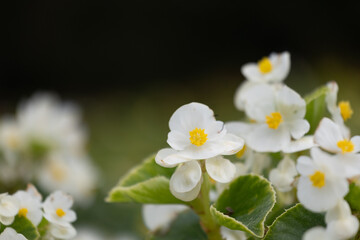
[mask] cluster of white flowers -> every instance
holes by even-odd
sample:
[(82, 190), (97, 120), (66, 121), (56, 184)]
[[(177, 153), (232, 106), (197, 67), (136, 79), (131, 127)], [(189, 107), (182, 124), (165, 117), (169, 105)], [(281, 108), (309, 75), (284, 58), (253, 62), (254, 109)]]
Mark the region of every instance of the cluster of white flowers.
[[(191, 201), (197, 197), (202, 184), (202, 173), (207, 172), (212, 179), (216, 181), (220, 192), (237, 176), (251, 172), (263, 175), (263, 169), (271, 167), (270, 153), (281, 152), (284, 158), (269, 173), (269, 179), (279, 192), (286, 193), (296, 188), (298, 200), (308, 209), (314, 212), (326, 212), (327, 228), (315, 228), (308, 231), (303, 238), (307, 240), (316, 239), (344, 240), (355, 236), (359, 228), (359, 220), (351, 214), (350, 207), (344, 199), (349, 190), (349, 180), (360, 175), (360, 136), (351, 137), (349, 128), (344, 123), (354, 114), (348, 101), (337, 102), (338, 85), (334, 82), (327, 84), (328, 92), (326, 98), (327, 108), (333, 120), (324, 117), (313, 135), (306, 135), (310, 129), (310, 123), (305, 119), (306, 111), (306, 102), (300, 95), (283, 83), (290, 70), (290, 54), (286, 52), (279, 54), (272, 54), (256, 63), (245, 64), (241, 70), (246, 79), (237, 90), (235, 97), (235, 106), (246, 114), (247, 122), (234, 121), (225, 124), (215, 120), (213, 111), (203, 104), (191, 103), (180, 107), (172, 116), (169, 123), (168, 143), (171, 147), (159, 151), (155, 159), (158, 164), (165, 167), (178, 167), (170, 180), (170, 189), (174, 196), (184, 201)], [(246, 159), (243, 163), (233, 163), (221, 156), (237, 153), (237, 156)], [(295, 157), (305, 150), (310, 150), (310, 156), (300, 156), (295, 162)]]
[(85, 149), (86, 141), (86, 132), (80, 121), (80, 113), (76, 106), (70, 103), (61, 103), (55, 96), (47, 94), (37, 94), (27, 101), (22, 103), (19, 107), (14, 117), (9, 116), (2, 119), (0, 123), (0, 180), (7, 185), (15, 184), (20, 181), (25, 182), (36, 181), (43, 190), (50, 192), (56, 189), (60, 189), (70, 193), (78, 200), (86, 203), (90, 200), (95, 186), (97, 173), (88, 156)]
[[(20, 190), (12, 195), (6, 193), (0, 194), (0, 223), (6, 226), (11, 225), (14, 221), (16, 216), (27, 218), (36, 228), (44, 218), (48, 221), (49, 226), (49, 230), (44, 239), (71, 239), (76, 236), (76, 229), (70, 224), (76, 220), (76, 213), (70, 209), (73, 204), (73, 201), (71, 196), (61, 191), (56, 191), (47, 197), (43, 203), (42, 200), (42, 196), (33, 185), (29, 184), (26, 191)], [(0, 239), (11, 239), (18, 240), (26, 239), (23, 235), (18, 233), (12, 227), (7, 227), (0, 235)]]

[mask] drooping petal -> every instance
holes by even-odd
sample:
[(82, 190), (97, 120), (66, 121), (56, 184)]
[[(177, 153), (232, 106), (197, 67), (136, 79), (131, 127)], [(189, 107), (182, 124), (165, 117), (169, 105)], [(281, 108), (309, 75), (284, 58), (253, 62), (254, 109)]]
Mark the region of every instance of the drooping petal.
[(290, 123), (290, 131), (291, 135), (294, 139), (298, 139), (302, 137), (309, 131), (310, 127), (310, 125), (307, 120), (303, 119), (296, 119)]
[(210, 177), (216, 181), (222, 183), (227, 183), (233, 180), (235, 176), (236, 172), (236, 166), (230, 161), (226, 159), (221, 156), (219, 156), (212, 158), (208, 159), (205, 161), (206, 165), (206, 169)]
[(329, 235), (327, 233), (325, 228), (323, 227), (319, 227), (319, 226), (310, 229), (306, 231), (302, 238), (302, 240), (331, 240)]
[(174, 191), (170, 188), (171, 193), (177, 198), (181, 200), (186, 202), (194, 200), (198, 196), (201, 189), (202, 181), (203, 181), (202, 176), (201, 178), (197, 185), (191, 190), (187, 192), (176, 192)]
[(290, 70), (291, 61), (290, 60), (290, 53), (288, 52), (284, 52), (279, 54), (273, 53), (271, 53), (269, 58), (274, 67), (273, 69), (271, 79), (269, 75), (269, 81), (272, 82), (281, 82), (287, 77)]
[(188, 162), (186, 161), (191, 161), (191, 159), (184, 158), (179, 155), (178, 152), (170, 148), (166, 148), (160, 150), (155, 157), (155, 162), (161, 166), (171, 168), (176, 166), (181, 163)]
[(341, 151), (337, 145), (338, 141), (343, 140), (344, 138), (341, 131), (340, 127), (334, 123), (334, 122), (327, 118), (323, 118), (320, 123), (316, 131), (315, 130), (314, 139), (315, 143), (319, 145), (322, 148), (330, 152), (336, 153)]
[(309, 149), (315, 146), (314, 140), (313, 136), (305, 136), (295, 141), (291, 141), (283, 150), (284, 153), (293, 153), (298, 152)]
[(296, 92), (285, 85), (279, 89), (277, 96), (277, 103), (278, 111), (283, 115), (284, 121), (291, 122), (298, 119), (303, 119), (305, 115), (306, 109), (306, 104), (304, 99)]
[(199, 183), (202, 176), (202, 173), (201, 168), (198, 162), (196, 161), (192, 161), (185, 163), (177, 168), (170, 180), (170, 190), (173, 192), (181, 193), (188, 192), (195, 188), (198, 183)]
[(227, 134), (219, 141), (219, 145), (218, 148), (221, 149), (221, 154), (224, 155), (232, 155), (236, 153), (241, 150), (244, 146), (244, 140), (241, 138), (233, 134)]

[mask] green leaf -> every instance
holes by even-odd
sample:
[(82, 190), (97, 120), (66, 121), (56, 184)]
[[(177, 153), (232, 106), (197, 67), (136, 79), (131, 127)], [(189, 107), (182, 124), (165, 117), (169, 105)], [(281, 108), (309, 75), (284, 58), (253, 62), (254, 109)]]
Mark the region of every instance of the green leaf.
[(275, 192), (270, 183), (263, 177), (255, 175), (246, 175), (238, 178), (230, 184), (229, 188), (222, 193), (215, 204), (211, 206), (211, 212), (219, 224), (234, 230), (239, 230), (244, 231), (258, 237), (263, 237), (264, 233), (264, 222), (267, 216), (276, 203)]
[(127, 202), (150, 203), (155, 203), (159, 204), (164, 203), (179, 203), (183, 202), (179, 200), (172, 195), (169, 189), (169, 180), (175, 169), (171, 169), (162, 167), (156, 164), (154, 157), (150, 157), (144, 161), (141, 165), (136, 167), (130, 171), (127, 175), (122, 178), (117, 186), (112, 189), (108, 196), (107, 201), (112, 202)]
[(189, 240), (187, 239), (196, 240), (207, 240), (207, 237), (205, 233), (202, 229), (199, 222), (199, 218), (193, 211), (189, 210), (182, 213), (171, 223), (169, 231), (163, 234), (158, 233), (150, 239), (155, 240)]
[(360, 211), (360, 186), (355, 183), (352, 183), (350, 184), (349, 193), (346, 195), (345, 200), (347, 200), (351, 208), (351, 209)]
[(329, 90), (327, 86), (324, 86), (317, 89), (313, 92), (306, 96), (305, 95), (306, 107), (306, 113), (305, 118), (310, 124), (310, 130), (308, 134), (313, 134), (317, 127), (321, 119), (325, 116), (326, 112), (326, 94), (327, 94)]
[(303, 235), (307, 230), (316, 226), (325, 226), (324, 218), (324, 214), (314, 213), (304, 208), (301, 204), (298, 204), (290, 208), (277, 218), (274, 223), (270, 226), (268, 231), (264, 239), (265, 240), (301, 240)]
[(10, 227), (14, 229), (17, 233), (24, 235), (28, 240), (37, 240), (39, 237), (40, 236), (36, 228), (31, 222), (30, 220), (29, 220), (25, 217), (19, 217), (18, 214), (15, 218), (14, 222), (11, 225), (7, 226), (1, 225), (1, 232), (5, 230), (6, 227)]
[(38, 226), (38, 231), (41, 237), (43, 237), (47, 234), (49, 226), (49, 223), (44, 217)]

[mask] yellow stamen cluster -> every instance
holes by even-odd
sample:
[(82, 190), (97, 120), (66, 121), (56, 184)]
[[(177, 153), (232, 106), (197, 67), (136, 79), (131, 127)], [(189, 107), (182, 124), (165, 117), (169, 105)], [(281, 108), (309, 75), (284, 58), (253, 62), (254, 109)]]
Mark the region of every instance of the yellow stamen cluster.
[(66, 215), (66, 213), (60, 208), (59, 207), (56, 211), (56, 214), (60, 217), (62, 217)]
[(190, 138), (189, 138), (192, 144), (197, 145), (195, 146), (200, 146), (204, 144), (207, 140), (207, 134), (205, 134), (205, 129), (201, 129), (195, 128), (195, 129), (189, 132), (190, 136)]
[(320, 171), (316, 171), (314, 174), (309, 176), (309, 177), (311, 181), (313, 186), (319, 188), (323, 188), (321, 187), (325, 186), (325, 174)]
[(19, 216), (22, 217), (26, 217), (28, 212), (28, 209), (26, 208), (21, 208), (18, 213)]
[(341, 149), (343, 154), (346, 153), (352, 152), (354, 149), (354, 145), (351, 140), (347, 140), (345, 139), (337, 142), (337, 146)]
[(268, 73), (272, 71), (272, 64), (270, 60), (268, 59), (270, 58), (265, 57), (261, 59), (258, 63), (258, 67), (261, 73), (264, 74)]
[(239, 158), (241, 158), (244, 154), (246, 150), (246, 145), (244, 145), (242, 149), (236, 153), (236, 157)]
[(340, 108), (340, 112), (344, 121), (345, 121), (352, 117), (353, 111), (349, 102), (350, 101), (341, 101), (340, 103), (339, 101), (338, 107)]
[(267, 123), (269, 128), (273, 129), (277, 129), (282, 121), (283, 121), (282, 119), (282, 115), (278, 112), (274, 112), (272, 113), (268, 116), (266, 116), (266, 123)]

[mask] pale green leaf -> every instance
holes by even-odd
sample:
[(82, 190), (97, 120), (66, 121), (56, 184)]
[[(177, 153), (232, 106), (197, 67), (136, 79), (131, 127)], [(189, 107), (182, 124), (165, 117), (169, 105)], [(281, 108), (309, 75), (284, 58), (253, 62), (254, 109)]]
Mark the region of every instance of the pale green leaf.
[(219, 224), (234, 230), (239, 230), (244, 231), (257, 237), (263, 237), (265, 228), (264, 227), (264, 223), (267, 216), (276, 203), (275, 192), (269, 181), (260, 176), (254, 175), (246, 175), (238, 178), (231, 183), (228, 189), (223, 192), (213, 206), (211, 206), (211, 212)]

